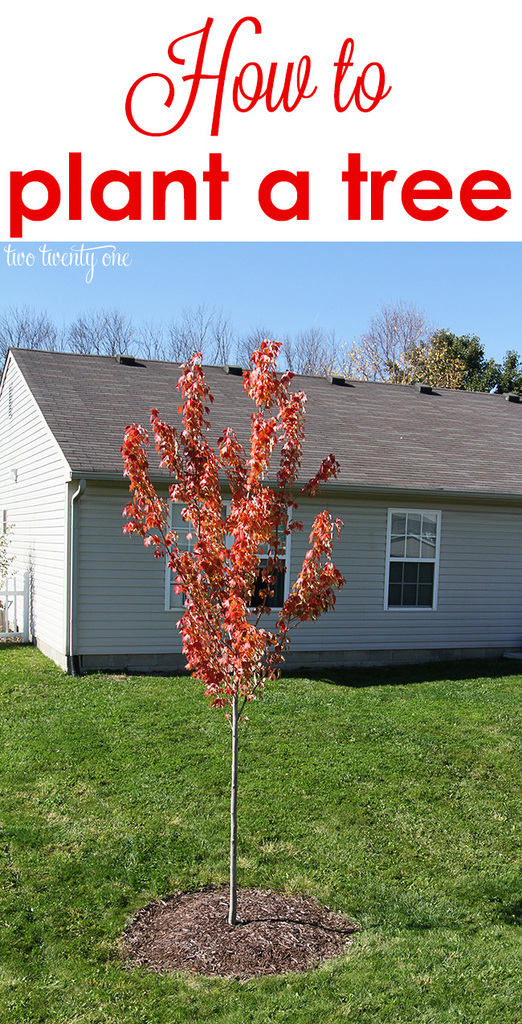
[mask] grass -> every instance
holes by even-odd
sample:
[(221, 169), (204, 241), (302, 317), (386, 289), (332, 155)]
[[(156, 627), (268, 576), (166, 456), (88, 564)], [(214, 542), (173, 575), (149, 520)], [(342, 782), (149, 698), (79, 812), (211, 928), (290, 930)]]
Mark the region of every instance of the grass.
[(253, 706), (240, 740), (239, 884), (307, 893), (356, 919), (361, 927), (347, 955), (307, 974), (238, 982), (177, 974), (162, 977), (123, 969), (117, 957), (117, 937), (133, 913), (150, 899), (178, 889), (228, 881), (229, 731), (220, 712), (210, 710), (197, 683), (190, 679), (98, 675), (69, 679), (33, 649), (16, 646), (0, 649), (1, 809), (0, 1024), (180, 1024), (207, 1021), (223, 1024), (327, 1024), (353, 1019), (359, 1024), (521, 1024), (522, 886), (520, 876), (521, 795), (520, 790), (522, 681), (515, 662), (476, 662), (407, 668), (344, 671), (283, 679), (269, 687), (264, 702)]

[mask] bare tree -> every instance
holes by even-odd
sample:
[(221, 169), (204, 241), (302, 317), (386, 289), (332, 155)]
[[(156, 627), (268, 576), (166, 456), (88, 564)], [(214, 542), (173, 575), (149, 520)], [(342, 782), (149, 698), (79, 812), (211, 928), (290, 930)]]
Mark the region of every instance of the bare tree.
[(202, 352), (204, 362), (208, 357), (209, 344), (211, 340), (211, 329), (215, 314), (213, 309), (202, 304), (194, 308), (184, 308), (178, 320), (170, 322), (167, 326), (165, 334), (165, 346), (166, 358), (175, 362), (181, 362), (187, 360), (195, 351)]
[(61, 341), (60, 333), (55, 325), (49, 318), (46, 312), (38, 312), (27, 306), (20, 307), (9, 307), (0, 315), (0, 357), (4, 360), (10, 347), (18, 347), (36, 349), (55, 350), (60, 347)]
[(165, 333), (162, 323), (158, 324), (152, 321), (142, 323), (136, 331), (136, 340), (137, 352), (142, 358), (163, 360), (167, 359), (166, 352)]
[(234, 334), (232, 324), (225, 314), (203, 304), (195, 308), (184, 308), (177, 320), (171, 320), (166, 327), (153, 321), (142, 324), (136, 333), (138, 350), (145, 358), (169, 360), (181, 362), (191, 357), (194, 351), (201, 351), (205, 362), (217, 365), (228, 363), (234, 343)]
[(288, 368), (295, 373), (316, 376), (323, 376), (330, 372), (333, 363), (338, 361), (338, 354), (335, 347), (335, 335), (328, 336), (322, 328), (313, 327), (297, 333), (295, 338), (286, 338), (283, 343), (282, 349)]
[(259, 348), (259, 346), (264, 340), (268, 339), (272, 340), (275, 336), (270, 329), (264, 325), (254, 326), (246, 335), (244, 335), (238, 338), (236, 346), (236, 359), (238, 364), (246, 369), (250, 367), (250, 361), (251, 353)]
[(212, 323), (211, 334), (212, 347), (211, 362), (215, 365), (225, 365), (229, 363), (232, 351), (235, 344), (235, 336), (233, 328), (228, 318), (222, 312), (215, 315)]
[(383, 305), (372, 318), (368, 329), (346, 353), (345, 375), (361, 379), (399, 383), (408, 383), (412, 380), (409, 356), (413, 348), (425, 340), (430, 333), (425, 316), (415, 305), (399, 303)]
[(69, 326), (65, 339), (65, 346), (67, 350), (77, 354), (114, 356), (123, 353), (130, 353), (135, 345), (135, 331), (130, 319), (126, 317), (117, 309), (90, 312), (81, 315)]

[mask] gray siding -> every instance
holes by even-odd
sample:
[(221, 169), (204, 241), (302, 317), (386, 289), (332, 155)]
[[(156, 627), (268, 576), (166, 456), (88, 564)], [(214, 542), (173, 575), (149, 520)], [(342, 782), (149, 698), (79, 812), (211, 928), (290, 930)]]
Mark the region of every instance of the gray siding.
[(168, 653), (181, 650), (175, 613), (165, 611), (165, 561), (155, 559), (150, 548), (145, 548), (142, 539), (123, 534), (122, 508), (129, 499), (128, 488), (122, 480), (121, 487), (88, 481), (86, 489), (78, 504), (76, 651), (79, 655), (94, 654)]
[[(66, 464), (41, 415), (15, 363), (11, 360), (7, 368), (0, 398), (0, 508), (7, 510), (7, 521), (13, 525), (11, 551), (16, 557), (10, 572), (20, 574), (27, 570), (31, 572), (31, 604), (30, 627), (33, 637), (61, 655), (65, 650), (64, 620), (65, 616), (65, 526)], [(12, 478), (16, 470), (17, 480)]]
[[(321, 651), (334, 653), (365, 651), (436, 651), (513, 649), (522, 645), (522, 508), (471, 503), (422, 501), (402, 498), (398, 500), (338, 499), (327, 501), (331, 512), (344, 520), (345, 528), (335, 550), (335, 561), (347, 581), (334, 610), (313, 624), (305, 624), (294, 632), (292, 646), (295, 653)], [(78, 564), (77, 652), (84, 655), (137, 654), (165, 654), (181, 651), (175, 612), (165, 612), (165, 589), (164, 560), (156, 560), (139, 538), (123, 536), (122, 506), (128, 499), (127, 487), (90, 482), (80, 502)], [(437, 610), (384, 610), (384, 590), (387, 512), (389, 506), (442, 510), (440, 571)], [(305, 530), (292, 536), (291, 575), (294, 579), (307, 546), (314, 506), (309, 502), (300, 507)]]
[[(329, 502), (329, 508), (343, 519), (345, 524), (341, 541), (336, 547), (335, 561), (347, 581), (334, 610), (316, 624), (302, 626), (295, 634), (293, 647), (299, 650), (315, 649), (318, 633), (322, 645), (329, 650), (384, 650), (518, 647), (522, 645), (522, 510), (466, 503), (426, 501), (404, 497), (400, 500)], [(428, 508), (441, 510), (441, 546), (437, 610), (384, 609), (387, 513), (389, 506), (410, 508)], [(293, 542), (292, 561), (295, 566), (304, 553), (307, 537), (304, 531)]]

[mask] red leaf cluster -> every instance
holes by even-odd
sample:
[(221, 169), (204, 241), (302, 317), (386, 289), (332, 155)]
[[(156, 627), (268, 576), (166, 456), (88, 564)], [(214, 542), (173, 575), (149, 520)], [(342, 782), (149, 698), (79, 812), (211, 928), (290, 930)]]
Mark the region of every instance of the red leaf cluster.
[[(246, 702), (261, 694), (264, 681), (277, 675), (288, 644), (289, 628), (300, 622), (313, 619), (334, 606), (336, 594), (345, 581), (332, 562), (333, 538), (343, 524), (324, 511), (316, 517), (310, 536), (310, 545), (300, 572), (271, 630), (261, 626), (289, 532), (303, 528), (291, 514), (297, 507), (293, 491), (299, 473), (304, 435), (306, 395), (289, 391), (293, 374), (276, 374), (280, 344), (264, 340), (251, 357), (252, 369), (244, 373), (244, 387), (254, 404), (249, 452), (244, 450), (233, 430), (226, 428), (214, 449), (205, 439), (212, 396), (205, 381), (199, 352), (182, 366), (178, 386), (181, 396), (181, 430), (161, 420), (156, 409), (151, 410), (150, 421), (160, 466), (170, 473), (169, 499), (183, 504), (182, 517), (190, 525), (193, 539), (190, 551), (180, 549), (176, 532), (169, 526), (169, 504), (158, 494), (150, 476), (147, 449), (149, 441), (147, 431), (137, 424), (127, 427), (121, 452), (133, 499), (124, 509), (125, 531), (141, 535), (157, 556), (166, 555), (179, 592), (184, 594), (184, 611), (178, 622), (188, 669), (203, 682), (213, 704), (228, 709), (234, 694)], [(311, 495), (340, 468), (331, 454), (301, 492)], [(279, 447), (279, 464), (272, 487), (266, 483), (275, 449)], [(252, 597), (263, 557), (260, 604), (252, 610)], [(228, 515), (224, 515), (223, 483), (231, 492)]]

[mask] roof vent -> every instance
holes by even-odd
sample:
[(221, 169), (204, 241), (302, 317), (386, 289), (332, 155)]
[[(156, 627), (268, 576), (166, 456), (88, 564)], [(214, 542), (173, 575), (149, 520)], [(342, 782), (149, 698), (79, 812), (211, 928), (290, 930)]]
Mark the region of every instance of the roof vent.
[(327, 382), (332, 385), (341, 386), (345, 386), (346, 382), (344, 377), (329, 374), (326, 377)]
[(506, 393), (504, 397), (507, 401), (512, 402), (519, 403), (520, 401), (520, 395), (516, 393)]
[(429, 394), (429, 395), (433, 394), (433, 390), (431, 385), (423, 383), (418, 382), (414, 385), (417, 391), (422, 394)]
[(129, 355), (125, 354), (118, 354), (116, 357), (118, 363), (125, 365), (134, 366), (138, 364), (134, 356)]
[(232, 375), (239, 376), (243, 376), (244, 369), (240, 366), (234, 365), (225, 365), (223, 368), (225, 373)]

